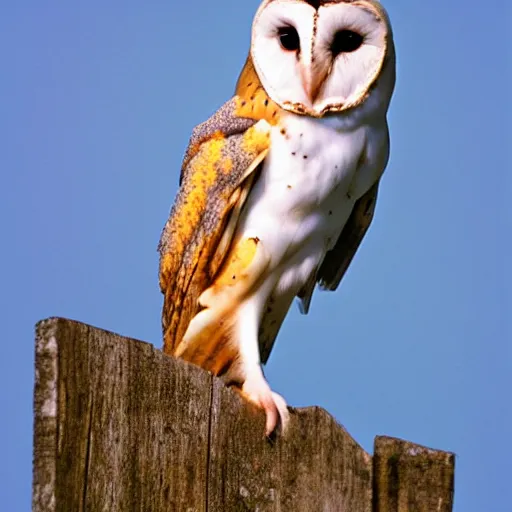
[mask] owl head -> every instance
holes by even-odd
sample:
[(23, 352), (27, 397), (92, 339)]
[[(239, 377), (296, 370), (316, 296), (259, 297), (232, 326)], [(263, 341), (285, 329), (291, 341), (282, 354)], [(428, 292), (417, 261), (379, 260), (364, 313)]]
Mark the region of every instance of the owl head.
[(385, 9), (375, 0), (264, 0), (256, 13), (253, 24), (250, 57), (261, 84), (270, 98), (285, 110), (315, 117), (322, 117), (330, 113), (340, 113), (364, 104), (371, 96), (378, 96), (378, 104), (386, 111), (393, 90), (395, 74), (395, 56), (391, 27)]

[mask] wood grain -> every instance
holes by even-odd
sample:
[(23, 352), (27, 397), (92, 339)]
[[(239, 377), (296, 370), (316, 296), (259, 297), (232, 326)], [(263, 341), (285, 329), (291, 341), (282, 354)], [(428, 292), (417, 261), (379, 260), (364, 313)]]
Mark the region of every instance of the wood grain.
[(289, 430), (271, 441), (264, 437), (264, 414), (202, 369), (170, 357), (148, 344), (70, 320), (52, 318), (41, 322), (36, 326), (36, 364), (34, 442), (33, 506), (34, 512), (87, 511), (195, 512), (212, 511), (315, 511), (332, 512), (450, 511), (453, 488), (453, 456), (390, 438), (377, 438), (374, 461), (327, 412), (319, 408), (292, 409)]
[(383, 436), (378, 436), (375, 441), (374, 452), (374, 512), (451, 512), (453, 505), (454, 483), (454, 454), (447, 452), (430, 449), (407, 441)]
[[(35, 393), (35, 438), (34, 493), (33, 510), (38, 511), (101, 511), (156, 510), (160, 511), (205, 510), (206, 467), (208, 443), (211, 375), (189, 365), (172, 359), (150, 345), (69, 320), (51, 319), (38, 324), (36, 363), (38, 374)], [(40, 406), (49, 389), (57, 389), (56, 414), (50, 418), (44, 415)], [(52, 370), (41, 372), (39, 368)]]
[(308, 511), (338, 511), (371, 512), (371, 458), (327, 412), (317, 407), (301, 409), (291, 409), (290, 423), (285, 436), (277, 435), (275, 441), (271, 442), (264, 437), (264, 417), (257, 409), (246, 405), (241, 397), (235, 396), (219, 382), (215, 380), (212, 409), (212, 434), (209, 476), (209, 502), (211, 510)]

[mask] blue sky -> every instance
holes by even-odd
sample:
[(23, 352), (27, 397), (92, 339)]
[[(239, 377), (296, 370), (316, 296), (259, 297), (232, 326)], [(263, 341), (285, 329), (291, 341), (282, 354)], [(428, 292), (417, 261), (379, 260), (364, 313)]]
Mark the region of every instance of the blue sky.
[[(398, 56), (397, 85), (389, 116), (392, 142), (391, 159), (381, 186), (374, 222), (338, 292), (315, 294), (309, 316), (301, 317), (295, 306), (283, 326), (266, 371), (272, 386), (294, 406), (321, 405), (333, 414), (368, 451), (376, 434), (397, 436), (456, 453), (456, 512), (505, 511), (512, 471), (510, 436), (512, 429), (511, 273), (505, 261), (511, 261), (511, 170), (510, 89), (511, 14), (504, 2), (388, 0), (385, 4), (392, 19)], [(2, 354), (0, 361), (1, 438), (0, 501), (7, 511), (29, 510), (31, 487), (33, 367), (33, 324), (53, 314), (72, 318), (160, 345), (160, 295), (157, 279), (157, 242), (177, 188), (180, 162), (192, 128), (230, 97), (248, 48), (250, 24), (258, 4), (256, 0), (137, 1), (48, 2), (5, 2), (0, 20), (0, 55), (3, 69), (0, 84), (0, 187)]]

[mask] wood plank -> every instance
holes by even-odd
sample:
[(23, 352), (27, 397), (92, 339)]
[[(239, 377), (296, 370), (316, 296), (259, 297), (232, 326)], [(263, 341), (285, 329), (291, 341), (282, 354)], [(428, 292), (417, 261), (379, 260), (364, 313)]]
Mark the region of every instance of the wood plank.
[(304, 511), (320, 511), (371, 512), (372, 466), (371, 458), (325, 410), (315, 407), (292, 409), (289, 426), (285, 436), (277, 436), (273, 443), (264, 438), (264, 414), (224, 387), (216, 378), (214, 382), (211, 449), (209, 472), (208, 504), (211, 510)]
[(110, 511), (177, 512), (242, 511), (403, 512), (410, 511), (447, 512), (452, 509), (454, 454), (430, 450), (412, 443), (384, 437), (376, 438), (374, 461), (327, 412), (319, 408), (292, 409), (288, 431), (271, 441), (264, 437), (264, 414), (202, 369), (170, 357), (148, 344), (70, 320), (53, 318), (38, 323), (36, 330), (36, 363), (34, 445), (33, 506), (35, 512), (85, 511), (89, 512)]
[(453, 505), (454, 481), (454, 469), (455, 457), (453, 453), (431, 449), (406, 441), (384, 436), (380, 436), (375, 439), (374, 460), (374, 512), (451, 512)]
[[(76, 322), (60, 319), (50, 319), (37, 325), (38, 353), (36, 363), (39, 375), (35, 392), (36, 418), (35, 422), (34, 511), (71, 510), (75, 511), (152, 510), (205, 510), (206, 468), (207, 460), (211, 378), (209, 374), (184, 363), (179, 363), (148, 344), (129, 339)], [(44, 415), (44, 405), (51, 394), (49, 390), (57, 390), (56, 406), (46, 407), (47, 411), (54, 410), (53, 416)]]

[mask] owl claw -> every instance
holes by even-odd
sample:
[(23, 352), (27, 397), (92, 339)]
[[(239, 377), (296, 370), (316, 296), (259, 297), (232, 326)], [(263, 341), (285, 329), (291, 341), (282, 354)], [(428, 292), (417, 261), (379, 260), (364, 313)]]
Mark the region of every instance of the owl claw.
[(287, 404), (284, 398), (280, 395), (278, 393), (272, 392), (273, 399), (278, 411), (280, 420), (281, 430), (283, 433), (286, 431), (289, 421), (290, 416), (288, 409)]
[(242, 387), (241, 393), (248, 400), (264, 410), (266, 415), (265, 433), (268, 437), (274, 432), (279, 422), (283, 433), (289, 421), (289, 414), (285, 400), (279, 394), (272, 392), (262, 374), (257, 378), (250, 378), (246, 380)]

